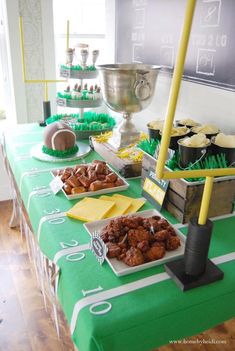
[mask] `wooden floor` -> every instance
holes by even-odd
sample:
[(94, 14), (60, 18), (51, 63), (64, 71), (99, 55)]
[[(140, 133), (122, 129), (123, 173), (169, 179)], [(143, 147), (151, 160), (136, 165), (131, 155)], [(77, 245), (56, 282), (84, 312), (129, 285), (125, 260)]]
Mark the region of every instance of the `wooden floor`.
[(59, 340), (55, 331), (53, 323), (49, 313), (45, 312), (42, 296), (38, 288), (34, 273), (31, 269), (27, 253), (25, 242), (20, 240), (20, 234), (18, 230), (12, 230), (8, 228), (8, 223), (11, 213), (11, 202), (0, 202), (0, 351), (73, 351), (74, 349), (68, 332), (62, 329), (63, 337)]
[[(18, 230), (12, 230), (8, 228), (8, 222), (11, 212), (11, 202), (0, 202), (0, 351), (72, 351), (73, 349), (68, 330), (62, 327), (62, 338), (58, 340), (50, 314), (45, 311), (42, 296), (37, 286), (33, 270), (31, 272), (30, 263), (27, 256), (25, 242), (20, 240), (20, 235)], [(159, 348), (158, 351), (229, 351), (235, 350), (235, 318), (225, 323), (192, 338), (188, 338), (180, 344), (169, 345)]]

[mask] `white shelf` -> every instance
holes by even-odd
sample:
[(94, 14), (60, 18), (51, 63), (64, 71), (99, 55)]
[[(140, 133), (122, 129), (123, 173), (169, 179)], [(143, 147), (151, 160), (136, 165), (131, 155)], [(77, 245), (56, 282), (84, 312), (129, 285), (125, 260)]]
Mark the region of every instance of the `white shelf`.
[(79, 79), (96, 79), (98, 75), (98, 71), (96, 70), (92, 71), (80, 70), (75, 70), (68, 68), (60, 68), (60, 76), (64, 78)]
[(61, 98), (57, 98), (56, 103), (57, 101), (57, 105), (61, 107), (78, 108), (93, 108), (98, 107), (102, 105), (103, 99), (91, 100), (83, 100), (71, 99)]

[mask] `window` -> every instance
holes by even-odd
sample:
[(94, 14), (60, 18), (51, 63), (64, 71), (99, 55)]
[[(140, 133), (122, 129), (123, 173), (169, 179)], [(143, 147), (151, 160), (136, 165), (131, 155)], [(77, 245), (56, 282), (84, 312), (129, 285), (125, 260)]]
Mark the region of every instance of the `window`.
[[(59, 78), (59, 68), (61, 64), (65, 64), (66, 54), (65, 56), (66, 44), (67, 22), (69, 19), (69, 47), (75, 48), (74, 64), (80, 64), (80, 49), (76, 46), (79, 44), (84, 43), (89, 45), (89, 56), (87, 61), (87, 65), (92, 65), (92, 58), (91, 51), (99, 49), (99, 55), (97, 64), (107, 63), (110, 62), (110, 57), (114, 56), (114, 46), (109, 44), (110, 40), (114, 43), (113, 39), (115, 35), (114, 26), (114, 22), (111, 15), (115, 16), (113, 11), (115, 0), (53, 0), (54, 27), (55, 41), (55, 50), (57, 75)], [(57, 107), (58, 113), (75, 113), (74, 110)], [(57, 91), (63, 91), (66, 87), (65, 83), (57, 83)], [(88, 86), (96, 84), (98, 80), (89, 80), (88, 85)], [(68, 84), (72, 87), (78, 81), (72, 80)], [(106, 30), (108, 26), (108, 31)]]
[[(106, 56), (105, 41), (106, 37), (105, 32), (105, 0), (54, 0), (53, 4), (54, 18), (55, 43), (56, 59), (57, 68), (60, 64), (65, 62), (66, 37), (67, 23), (68, 19), (70, 23), (70, 35), (69, 46), (73, 48), (75, 47), (75, 58), (79, 59), (79, 51), (76, 46), (80, 43), (85, 43), (89, 45), (89, 53), (93, 50), (98, 49), (100, 53), (98, 60), (99, 63), (105, 62), (107, 55)], [(91, 56), (89, 61), (88, 57), (88, 64), (91, 63)]]

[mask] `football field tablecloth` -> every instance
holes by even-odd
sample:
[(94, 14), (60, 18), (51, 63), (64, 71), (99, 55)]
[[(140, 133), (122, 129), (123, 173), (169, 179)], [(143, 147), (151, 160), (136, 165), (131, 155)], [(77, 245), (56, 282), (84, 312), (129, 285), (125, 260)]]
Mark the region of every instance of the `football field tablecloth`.
[[(125, 276), (119, 277), (115, 276), (106, 261), (101, 267), (89, 248), (90, 237), (83, 226), (83, 222), (71, 219), (65, 216), (65, 212), (71, 208), (78, 200), (68, 201), (62, 192), (56, 195), (50, 191), (49, 184), (52, 179), (51, 170), (84, 162), (88, 163), (95, 159), (102, 159), (96, 152), (91, 152), (84, 160), (62, 163), (49, 163), (39, 161), (30, 157), (30, 147), (42, 141), (42, 134), (44, 130), (35, 124), (17, 126), (15, 130), (7, 132), (5, 137), (7, 156), (23, 201), (42, 252), (55, 262), (60, 268), (60, 276), (58, 290), (58, 297), (69, 324), (73, 340), (79, 351), (144, 351), (151, 350), (172, 340), (180, 339), (203, 331), (235, 316), (235, 216), (230, 216), (214, 221), (214, 228), (209, 255), (224, 272), (224, 279), (213, 284), (182, 293), (165, 272), (163, 265)], [(140, 179), (127, 180), (130, 186), (120, 194), (135, 197), (141, 197), (141, 188)], [(173, 224), (177, 224), (177, 220), (164, 210), (162, 214)], [(140, 210), (151, 209), (153, 205), (146, 203)], [(182, 232), (186, 234), (187, 228), (182, 226)]]

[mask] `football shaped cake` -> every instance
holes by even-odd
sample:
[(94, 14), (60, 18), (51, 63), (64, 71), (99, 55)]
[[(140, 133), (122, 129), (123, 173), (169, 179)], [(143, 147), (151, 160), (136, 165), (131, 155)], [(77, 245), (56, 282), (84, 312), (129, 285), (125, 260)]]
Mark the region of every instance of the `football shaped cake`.
[(74, 154), (78, 151), (78, 147), (76, 143), (76, 135), (70, 126), (65, 123), (61, 121), (59, 122), (55, 122), (47, 126), (46, 127), (44, 133), (44, 144), (42, 148), (43, 152), (51, 156), (62, 158), (63, 157), (67, 157)]

